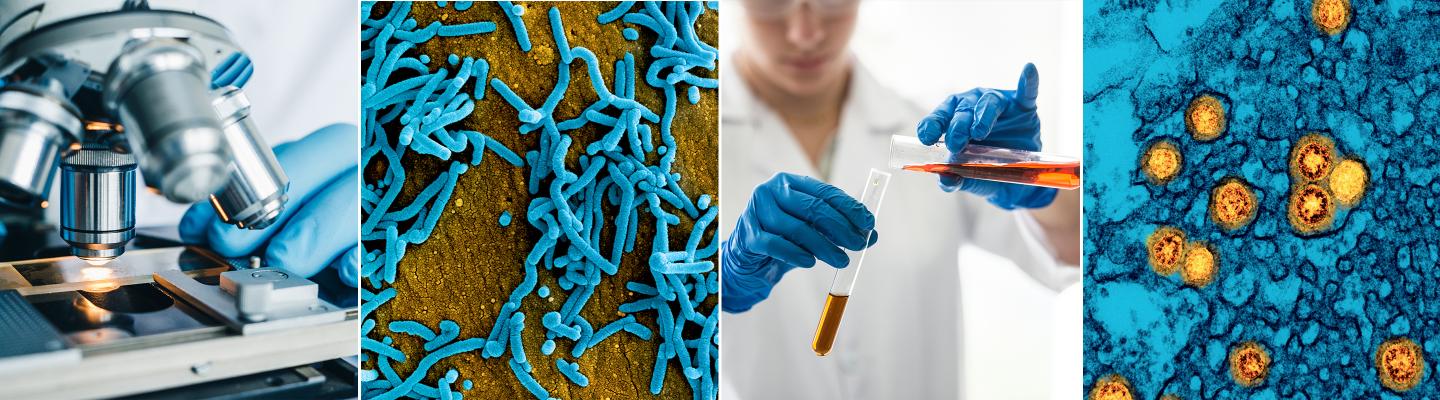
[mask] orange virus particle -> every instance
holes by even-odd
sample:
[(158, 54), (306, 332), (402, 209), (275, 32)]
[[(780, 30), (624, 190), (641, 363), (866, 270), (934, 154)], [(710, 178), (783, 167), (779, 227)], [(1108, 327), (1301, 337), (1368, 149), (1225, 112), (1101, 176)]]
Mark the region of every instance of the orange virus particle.
[(1240, 344), (1231, 350), (1228, 361), (1232, 378), (1240, 385), (1244, 387), (1253, 387), (1262, 384), (1270, 369), (1271, 359), (1267, 351), (1258, 343), (1251, 341), (1247, 341)]
[(1377, 350), (1375, 357), (1376, 366), (1380, 381), (1385, 387), (1398, 392), (1404, 392), (1416, 387), (1423, 377), (1426, 367), (1421, 348), (1413, 340), (1401, 337), (1388, 340), (1382, 343)]
[(1315, 0), (1312, 6), (1312, 20), (1317, 28), (1329, 35), (1333, 36), (1345, 30), (1350, 22), (1352, 9), (1349, 0)]
[(1187, 129), (1194, 139), (1201, 141), (1211, 141), (1223, 134), (1226, 128), (1226, 118), (1224, 105), (1218, 97), (1208, 94), (1202, 94), (1191, 101), (1185, 115), (1185, 122)]
[(1167, 140), (1161, 140), (1153, 143), (1147, 148), (1141, 161), (1143, 173), (1151, 183), (1158, 185), (1167, 183), (1178, 174), (1183, 165), (1183, 156), (1173, 141)]
[(1177, 395), (1171, 394), (1167, 394), (1160, 397), (1159, 400), (1181, 400), (1181, 398)]
[(1287, 208), (1288, 219), (1296, 230), (1303, 234), (1318, 233), (1331, 227), (1336, 211), (1336, 206), (1332, 195), (1326, 190), (1315, 184), (1307, 184), (1298, 187), (1292, 191), (1289, 204)]
[(1336, 147), (1333, 140), (1326, 136), (1312, 133), (1304, 136), (1299, 139), (1292, 150), (1289, 164), (1292, 176), (1297, 180), (1306, 182), (1319, 181), (1329, 174), (1335, 162)]
[(1217, 259), (1214, 249), (1202, 242), (1193, 242), (1186, 245), (1185, 258), (1180, 269), (1181, 279), (1186, 284), (1198, 288), (1203, 288), (1213, 281), (1218, 267)]
[(1228, 231), (1233, 231), (1243, 227), (1255, 219), (1258, 207), (1256, 195), (1249, 185), (1241, 179), (1232, 177), (1224, 179), (1211, 192), (1209, 213), (1212, 220), (1222, 228)]
[(1088, 398), (1091, 400), (1131, 400), (1135, 398), (1134, 394), (1129, 382), (1123, 376), (1112, 374), (1103, 377), (1098, 380), (1092, 388)]
[(1184, 257), (1185, 243), (1186, 238), (1184, 233), (1177, 228), (1165, 226), (1159, 228), (1148, 237), (1146, 241), (1149, 262), (1152, 268), (1156, 273), (1169, 276), (1177, 271)]
[(1368, 172), (1366, 168), (1360, 161), (1353, 159), (1345, 159), (1336, 164), (1329, 175), (1328, 185), (1334, 195), (1337, 202), (1343, 206), (1350, 207), (1358, 203), (1363, 196), (1367, 186)]

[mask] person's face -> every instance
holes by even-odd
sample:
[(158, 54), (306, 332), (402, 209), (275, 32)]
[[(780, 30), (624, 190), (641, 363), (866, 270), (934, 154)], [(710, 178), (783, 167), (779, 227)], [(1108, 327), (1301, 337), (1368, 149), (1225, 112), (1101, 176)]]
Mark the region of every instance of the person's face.
[(799, 96), (811, 95), (837, 85), (843, 85), (848, 66), (847, 47), (854, 28), (859, 0), (745, 0), (747, 25), (755, 44), (747, 49), (748, 61), (766, 82), (785, 92)]

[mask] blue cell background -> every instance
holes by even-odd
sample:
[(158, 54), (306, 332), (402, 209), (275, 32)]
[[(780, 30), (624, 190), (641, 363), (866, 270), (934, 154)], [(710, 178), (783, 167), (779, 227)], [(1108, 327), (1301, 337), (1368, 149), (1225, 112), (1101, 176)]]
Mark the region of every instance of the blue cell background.
[[(1121, 374), (1131, 382), (1139, 399), (1174, 394), (1186, 398), (1435, 398), (1440, 388), (1434, 372), (1440, 364), (1440, 220), (1436, 203), (1440, 193), (1440, 122), (1440, 3), (1403, 1), (1355, 2), (1350, 26), (1337, 36), (1326, 35), (1310, 22), (1311, 1), (1238, 2), (1204, 1), (1085, 1), (1085, 49), (1085, 390), (1105, 374)], [(1358, 205), (1337, 214), (1333, 230), (1303, 238), (1288, 224), (1284, 211), (1291, 184), (1287, 161), (1292, 143), (1310, 131), (1333, 136), (1340, 154), (1361, 158), (1370, 173), (1367, 192)], [(1177, 276), (1160, 276), (1147, 268), (1145, 236), (1167, 224), (1218, 249), (1219, 270), (1213, 284), (1199, 289), (1183, 285)], [(1410, 392), (1396, 393), (1381, 386), (1372, 360), (1379, 343), (1401, 335), (1421, 344), (1427, 364), (1424, 379)], [(1253, 223), (1234, 232), (1222, 232), (1207, 216), (1208, 190), (1227, 176), (1241, 177), (1256, 189), (1261, 210)], [(1229, 124), (1225, 135), (1213, 142), (1199, 143), (1186, 134), (1182, 112), (1195, 95), (1216, 92), (1226, 102)], [(1261, 386), (1243, 389), (1230, 378), (1226, 361), (1230, 347), (1244, 341), (1257, 341), (1270, 351), (1273, 361), (1269, 376)], [(1137, 169), (1143, 148), (1160, 137), (1175, 140), (1185, 157), (1181, 175), (1162, 187), (1149, 184)]]

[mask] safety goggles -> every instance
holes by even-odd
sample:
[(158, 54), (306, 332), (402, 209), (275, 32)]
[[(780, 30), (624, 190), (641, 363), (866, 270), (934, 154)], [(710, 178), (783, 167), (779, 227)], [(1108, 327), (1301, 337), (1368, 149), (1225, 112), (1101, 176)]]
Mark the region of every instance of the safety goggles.
[(802, 5), (809, 5), (814, 12), (823, 17), (832, 17), (852, 11), (859, 0), (743, 0), (746, 12), (761, 19), (778, 19), (786, 17), (799, 10)]

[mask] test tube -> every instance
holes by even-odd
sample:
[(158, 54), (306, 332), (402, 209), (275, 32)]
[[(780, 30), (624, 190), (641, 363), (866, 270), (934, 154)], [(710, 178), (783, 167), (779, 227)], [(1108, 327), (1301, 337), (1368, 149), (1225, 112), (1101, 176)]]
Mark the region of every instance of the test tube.
[(889, 162), (889, 167), (904, 170), (956, 175), (964, 178), (986, 180), (1070, 190), (1080, 187), (1080, 159), (1036, 152), (987, 146), (973, 143), (967, 145), (962, 152), (952, 154), (943, 143), (928, 146), (921, 143), (916, 137), (908, 135), (892, 135)]
[[(856, 277), (863, 263), (867, 248), (858, 251), (844, 250), (851, 262), (849, 266), (838, 270), (830, 288), (811, 347), (818, 356), (826, 356), (831, 350), (846, 304), (855, 284)], [(860, 201), (875, 217), (878, 224), (881, 203), (891, 175), (877, 169), (871, 169), (863, 189)], [(866, 243), (868, 243), (874, 230), (866, 233)]]

